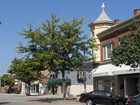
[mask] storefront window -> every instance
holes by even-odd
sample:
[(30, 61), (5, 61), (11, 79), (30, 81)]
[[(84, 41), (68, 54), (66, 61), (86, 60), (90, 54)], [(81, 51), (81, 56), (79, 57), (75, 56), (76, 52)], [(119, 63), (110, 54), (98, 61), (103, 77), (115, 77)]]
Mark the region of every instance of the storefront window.
[(97, 86), (98, 90), (104, 90), (103, 84), (103, 80), (98, 80), (98, 88)]
[(105, 91), (106, 90), (110, 92), (112, 92), (113, 86), (112, 88), (112, 83), (109, 81), (105, 81), (104, 84)]

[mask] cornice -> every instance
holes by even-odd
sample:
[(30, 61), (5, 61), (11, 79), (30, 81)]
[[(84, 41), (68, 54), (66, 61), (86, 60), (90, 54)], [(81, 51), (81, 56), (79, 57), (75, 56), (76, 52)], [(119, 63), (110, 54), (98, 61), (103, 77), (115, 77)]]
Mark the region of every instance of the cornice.
[(113, 27), (110, 28), (96, 35), (100, 38), (101, 38), (108, 35), (113, 33), (117, 31), (127, 27), (133, 24), (133, 20), (137, 19), (135, 20), (140, 21), (140, 15), (139, 15), (137, 16), (136, 16), (123, 22), (113, 26)]

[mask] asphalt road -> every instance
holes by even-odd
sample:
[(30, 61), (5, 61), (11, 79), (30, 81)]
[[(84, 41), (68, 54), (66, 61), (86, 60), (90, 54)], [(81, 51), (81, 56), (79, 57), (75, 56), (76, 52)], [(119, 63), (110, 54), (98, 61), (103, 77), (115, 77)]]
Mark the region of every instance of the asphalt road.
[(11, 95), (7, 94), (0, 94), (0, 105), (85, 105), (85, 104), (77, 102), (76, 100), (62, 100), (62, 98), (58, 96), (25, 96), (21, 95), (9, 94)]

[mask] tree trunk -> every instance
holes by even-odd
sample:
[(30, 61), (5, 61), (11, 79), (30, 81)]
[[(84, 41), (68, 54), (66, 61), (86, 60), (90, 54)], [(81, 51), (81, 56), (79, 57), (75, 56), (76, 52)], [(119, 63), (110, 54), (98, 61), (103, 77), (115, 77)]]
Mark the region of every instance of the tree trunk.
[(63, 90), (63, 98), (65, 101), (66, 97), (66, 85), (65, 76), (65, 72), (63, 71), (61, 71), (62, 73), (63, 84), (62, 82)]
[(26, 94), (28, 96), (30, 96), (30, 82), (26, 84), (29, 85), (25, 88), (27, 89)]
[(84, 93), (86, 93), (86, 82), (84, 80)]
[[(84, 68), (84, 78), (83, 78), (84, 79), (84, 93), (86, 93), (86, 73)], [(85, 67), (84, 67), (85, 68)]]

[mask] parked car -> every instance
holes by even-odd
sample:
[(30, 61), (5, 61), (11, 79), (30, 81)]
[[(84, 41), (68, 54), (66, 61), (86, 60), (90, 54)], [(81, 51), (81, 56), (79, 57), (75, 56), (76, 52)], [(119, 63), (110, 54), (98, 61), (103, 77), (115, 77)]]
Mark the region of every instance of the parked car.
[(139, 95), (128, 97), (127, 100), (127, 104), (130, 105), (140, 105), (140, 94), (137, 94)]
[(103, 90), (95, 90), (97, 91), (93, 91), (88, 93), (84, 93), (80, 95), (80, 97), (79, 101), (85, 103), (87, 104), (85, 105), (94, 105), (98, 104), (113, 105), (125, 105), (126, 102), (125, 102), (124, 98), (122, 98), (116, 95), (112, 95), (110, 92)]

